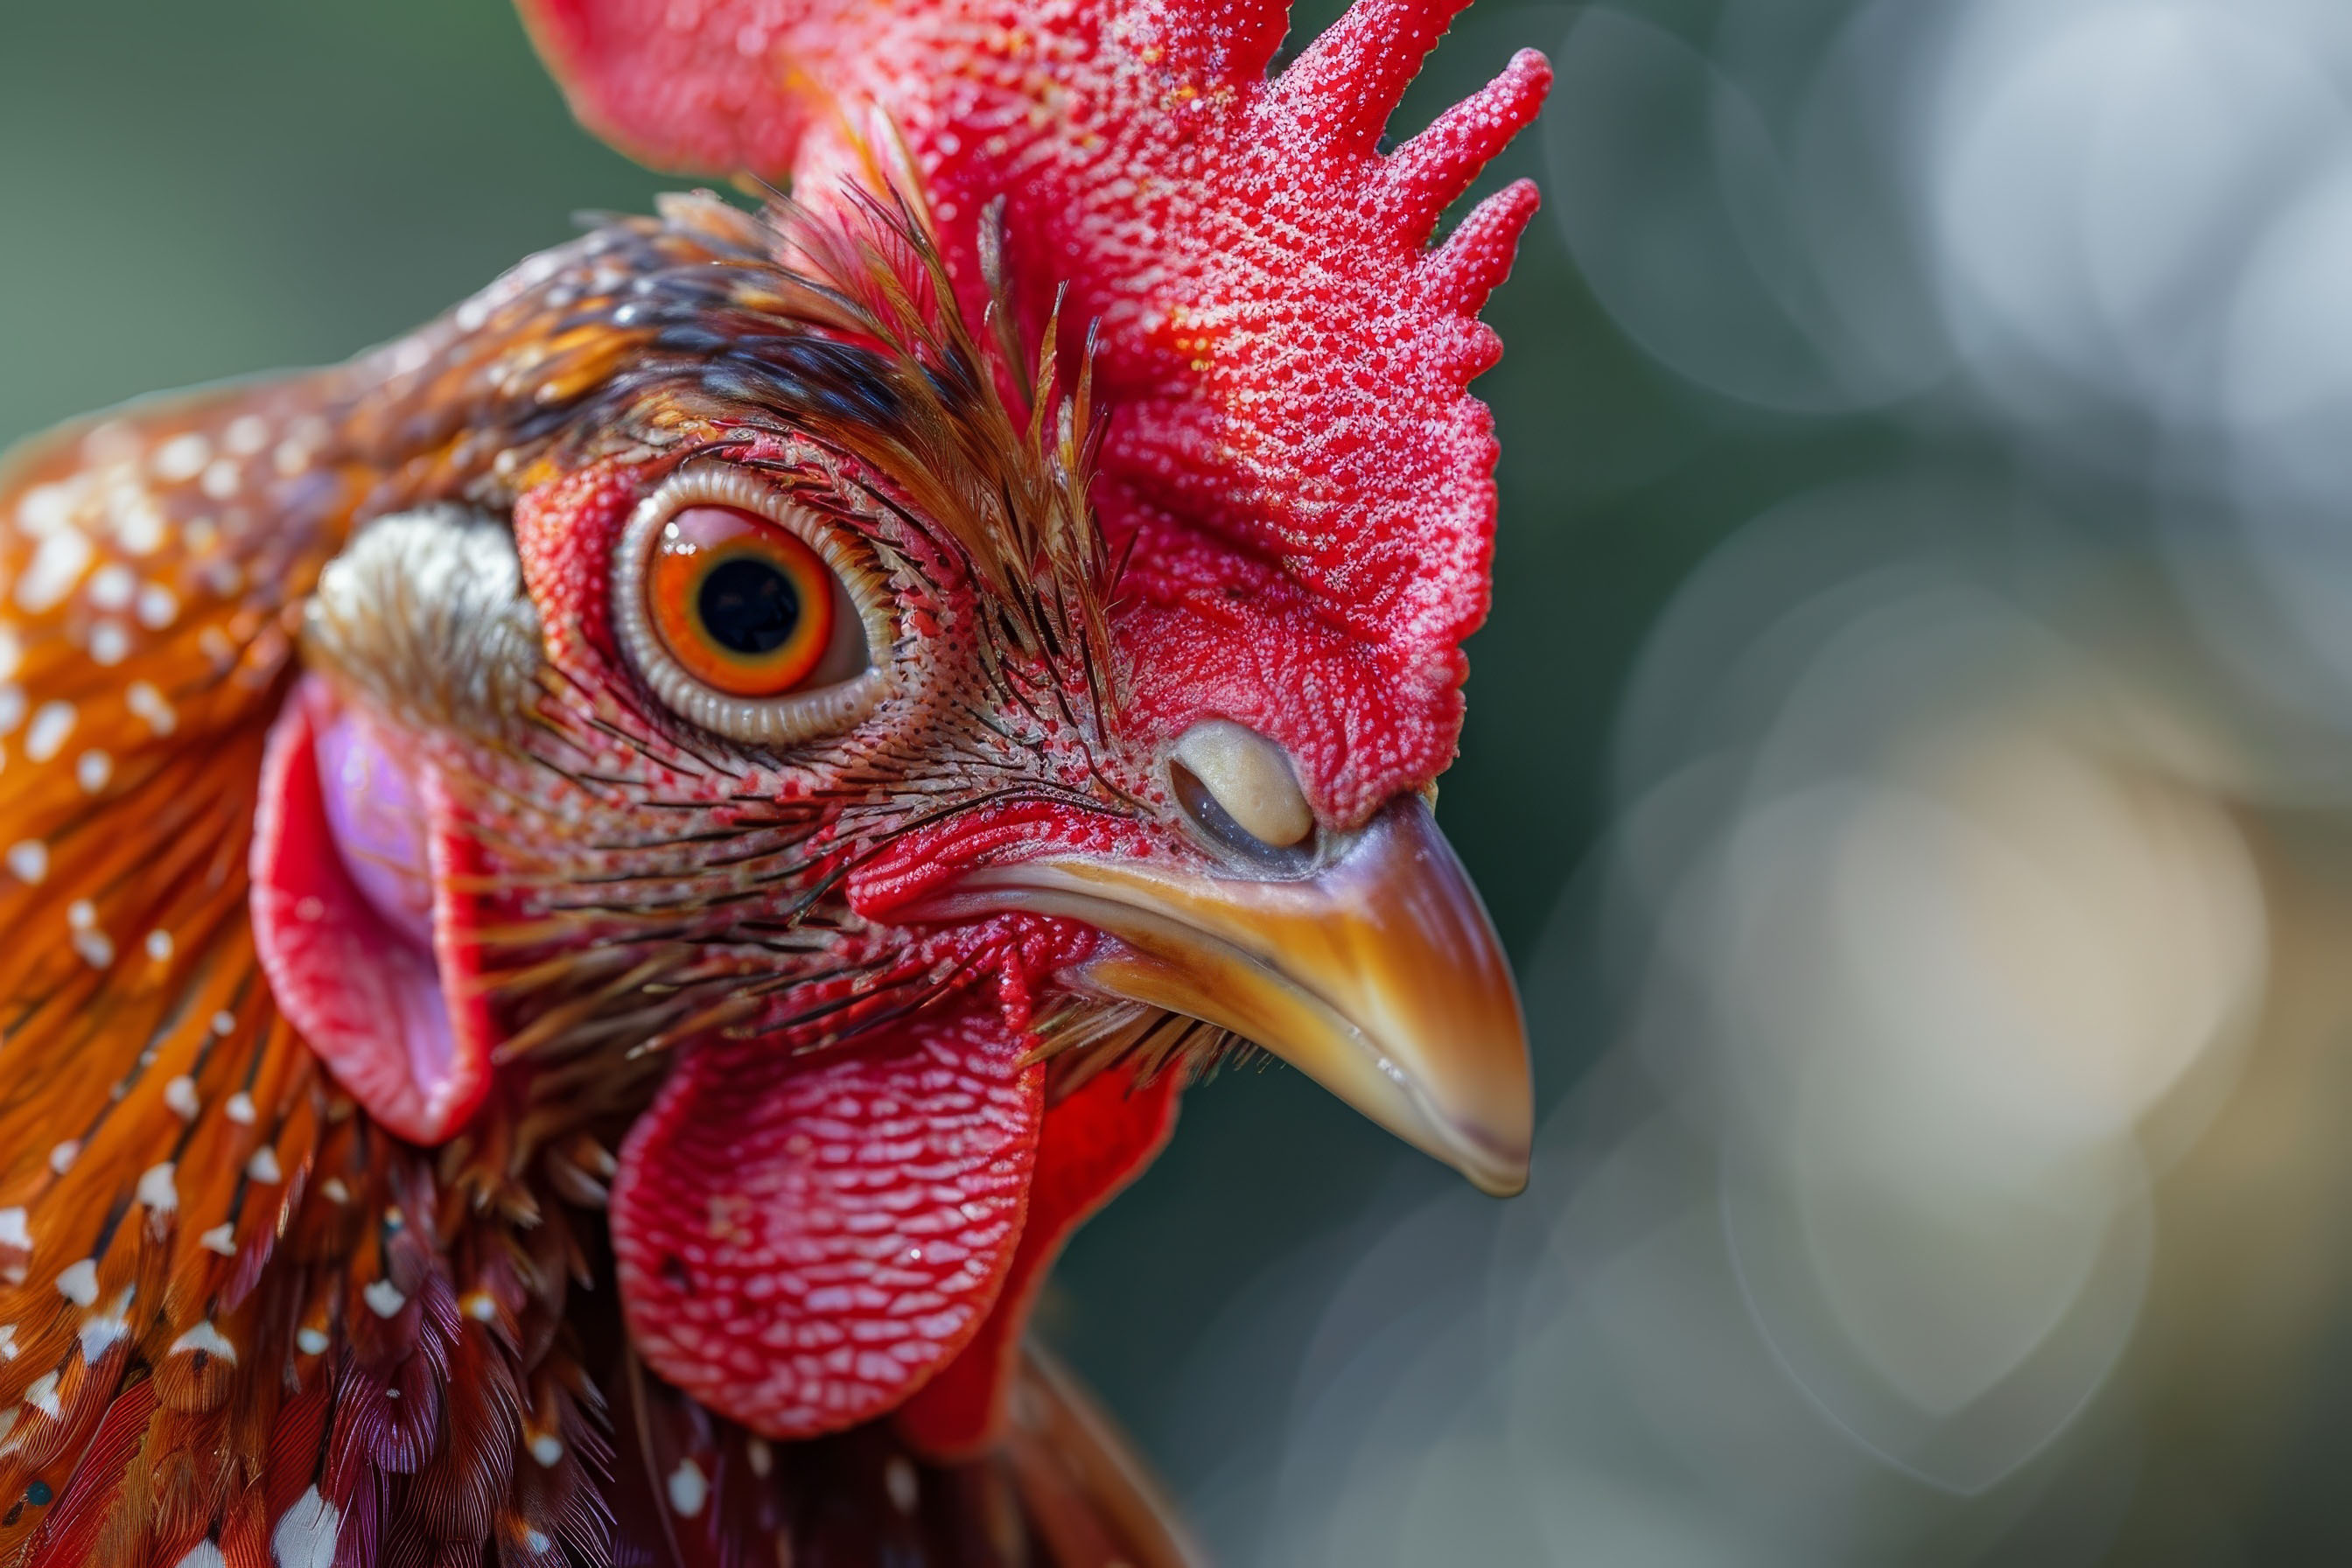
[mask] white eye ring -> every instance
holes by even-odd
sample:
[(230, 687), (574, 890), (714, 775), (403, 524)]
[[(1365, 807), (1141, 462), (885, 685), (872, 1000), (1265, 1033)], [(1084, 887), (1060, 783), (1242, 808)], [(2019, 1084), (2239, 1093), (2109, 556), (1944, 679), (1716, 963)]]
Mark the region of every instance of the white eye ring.
[[(742, 743), (780, 749), (849, 729), (872, 710), (892, 686), (891, 653), (897, 638), (891, 600), (878, 572), (832, 529), (781, 491), (740, 467), (705, 459), (682, 467), (641, 501), (624, 528), (613, 559), (612, 618), (623, 651), (654, 694), (677, 717), (705, 731)], [(663, 527), (677, 513), (697, 504), (724, 506), (761, 517), (790, 531), (816, 552), (845, 592), (865, 635), (866, 665), (856, 673), (821, 687), (765, 698), (745, 698), (717, 690), (688, 673), (666, 647), (651, 619), (646, 582)]]

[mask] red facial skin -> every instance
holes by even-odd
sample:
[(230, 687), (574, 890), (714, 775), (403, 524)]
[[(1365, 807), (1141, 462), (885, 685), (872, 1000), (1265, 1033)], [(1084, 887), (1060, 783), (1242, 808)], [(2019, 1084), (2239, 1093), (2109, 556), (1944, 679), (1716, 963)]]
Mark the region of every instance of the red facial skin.
[[(1044, 1068), (1026, 1061), (1035, 1011), (1057, 970), (1087, 955), (1100, 939), (1072, 923), (1010, 916), (960, 926), (898, 928), (892, 919), (924, 890), (973, 864), (1054, 849), (1164, 856), (1174, 847), (1164, 829), (1038, 804), (962, 815), (866, 857), (844, 884), (849, 909), (874, 925), (837, 952), (886, 951), (899, 971), (963, 976), (915, 1014), (865, 1031), (847, 1050), (810, 1062), (793, 1056), (794, 1035), (694, 1040), (623, 1148), (609, 1211), (626, 1317), (646, 1361), (685, 1392), (774, 1437), (833, 1430), (898, 1408), (978, 1337), (984, 1342), (913, 1429), (960, 1450), (984, 1443), (1002, 1400), (999, 1384), (1035, 1283), (1068, 1231), (1137, 1173), (1173, 1125), (1173, 1082), (1135, 1092), (1120, 1072), (1048, 1110)], [(517, 540), (552, 660), (580, 690), (625, 690), (635, 682), (611, 634), (609, 563), (621, 526), (657, 473), (617, 467), (566, 479), (517, 507)], [(820, 981), (780, 993), (768, 1011), (778, 1021), (838, 999), (835, 1026), (861, 1016), (853, 987)], [(1071, 778), (1101, 763), (1066, 737)], [(948, 603), (929, 611), (941, 625), (969, 618), (969, 605)], [(1043, 1194), (1032, 1188), (1041, 1139), (1048, 1152)], [(755, 441), (744, 458), (780, 456)]]

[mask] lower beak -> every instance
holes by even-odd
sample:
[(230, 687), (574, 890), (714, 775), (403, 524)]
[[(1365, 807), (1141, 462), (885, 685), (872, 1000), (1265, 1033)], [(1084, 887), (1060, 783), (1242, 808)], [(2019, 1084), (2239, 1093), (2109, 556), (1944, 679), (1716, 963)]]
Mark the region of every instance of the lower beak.
[(1495, 931), (1469, 879), (1421, 800), (1408, 796), (1389, 805), (1318, 872), (1287, 880), (1206, 875), (1153, 865), (1062, 857), (976, 871), (961, 882), (956, 904), (1026, 910), (1079, 920), (1117, 939), (1069, 976), (1082, 989), (1188, 1015), (1247, 1037), (1301, 1069), (1380, 1124), (1459, 1171), (1484, 1192), (1507, 1196), (1524, 1188), (1533, 1122), (1526, 1036), (1515, 987)]

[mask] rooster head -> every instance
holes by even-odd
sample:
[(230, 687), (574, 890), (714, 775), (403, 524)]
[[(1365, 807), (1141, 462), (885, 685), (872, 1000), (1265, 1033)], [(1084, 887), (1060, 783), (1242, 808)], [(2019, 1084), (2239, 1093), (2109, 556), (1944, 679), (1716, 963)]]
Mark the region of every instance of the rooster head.
[[(0, 959), (16, 1054), (54, 1053), (0, 1105), (0, 1275), (21, 1298), (0, 1345), (99, 1388), (118, 1347), (182, 1401), (225, 1400), (274, 1324), (328, 1377), (322, 1409), (392, 1387), (427, 1342), (446, 1370), (482, 1322), (517, 1393), (502, 1432), (524, 1453), (597, 1397), (587, 1373), (538, 1374), (562, 1333), (564, 1279), (599, 1277), (604, 1209), (625, 1344), (661, 1384), (759, 1440), (812, 1438), (888, 1415), (920, 1453), (952, 1456), (991, 1442), (1022, 1315), (1064, 1236), (1160, 1147), (1184, 1076), (1246, 1042), (1278, 1055), (1492, 1193), (1523, 1184), (1531, 1124), (1524, 1033), (1500, 945), (1428, 806), (1460, 730), (1463, 640), (1485, 616), (1495, 510), (1491, 421), (1465, 387), (1500, 351), (1476, 317), (1535, 203), (1524, 183), (1495, 194), (1432, 246), (1437, 217), (1538, 105), (1548, 73), (1533, 53), (1392, 153), (1375, 142), (1455, 0), (1365, 0), (1275, 75), (1280, 4), (526, 0), (527, 19), (587, 123), (656, 163), (773, 181), (759, 211), (691, 195), (532, 259), (439, 321), (339, 370), (142, 406), (28, 447), (0, 478), (11, 619), (6, 718), (27, 726), (4, 781), (11, 930), (62, 937)], [(410, 1446), (354, 1425), (398, 1474), (427, 1473), (455, 1405)], [(68, 1425), (0, 1372), (28, 1475), (46, 1460), (23, 1435)], [(542, 1488), (546, 1530), (580, 1538), (579, 1504)]]

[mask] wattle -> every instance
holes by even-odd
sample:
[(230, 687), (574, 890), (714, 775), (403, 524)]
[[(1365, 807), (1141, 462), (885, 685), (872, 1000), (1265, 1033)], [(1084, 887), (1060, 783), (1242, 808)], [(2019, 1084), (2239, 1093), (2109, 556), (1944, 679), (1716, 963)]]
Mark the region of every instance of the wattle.
[(709, 1407), (772, 1437), (812, 1436), (881, 1415), (898, 1405), (978, 1331), (1009, 1272), (1022, 1227), (1044, 1110), (1044, 1068), (1024, 1062), (1024, 1043), (991, 1010), (919, 1016), (884, 1038), (817, 1059), (799, 1058), (770, 1040), (709, 1038), (691, 1046), (624, 1146), (609, 1212), (625, 1315), (634, 1342), (657, 1374)]

